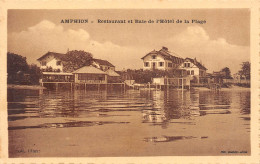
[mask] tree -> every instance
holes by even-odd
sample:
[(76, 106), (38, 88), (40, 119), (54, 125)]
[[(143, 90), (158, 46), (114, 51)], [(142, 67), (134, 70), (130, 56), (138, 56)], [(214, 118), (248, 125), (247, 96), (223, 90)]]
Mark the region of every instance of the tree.
[(231, 79), (232, 77), (231, 76), (231, 72), (229, 68), (227, 67), (224, 68), (220, 71), (223, 72), (224, 72), (224, 78), (227, 79)]
[(250, 62), (243, 62), (242, 65), (240, 72), (239, 70), (240, 75), (244, 76), (246, 79), (250, 79), (250, 69), (251, 65)]
[(10, 74), (14, 74), (20, 71), (24, 72), (28, 71), (28, 67), (29, 69), (26, 59), (27, 58), (20, 55), (8, 52), (7, 55), (7, 73)]
[(7, 55), (7, 71), (8, 75), (7, 82), (10, 83), (19, 83), (19, 84), (25, 81), (26, 79), (24, 75), (28, 70), (29, 68), (26, 59), (27, 58), (20, 55), (8, 52)]
[(72, 72), (84, 66), (89, 66), (91, 63), (93, 58), (91, 53), (83, 51), (73, 50), (72, 51), (68, 51), (64, 57), (63, 56), (63, 61), (64, 69), (63, 67), (64, 72)]
[(40, 68), (36, 65), (35, 64), (29, 65), (27, 64), (26, 57), (24, 57), (20, 55), (8, 52), (7, 55), (7, 70), (8, 76), (7, 80), (8, 84), (39, 84), (39, 80), (41, 73)]
[(37, 65), (33, 64), (29, 65), (29, 67), (28, 74), (30, 75), (29, 82), (31, 84), (39, 84), (39, 80), (41, 75), (41, 71), (39, 67)]

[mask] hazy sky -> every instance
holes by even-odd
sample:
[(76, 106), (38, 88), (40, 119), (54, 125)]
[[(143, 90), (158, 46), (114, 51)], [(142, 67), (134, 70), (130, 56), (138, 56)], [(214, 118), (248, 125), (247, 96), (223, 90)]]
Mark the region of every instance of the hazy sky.
[[(194, 10), (188, 9), (171, 9), (167, 10), (163, 9), (153, 10), (107, 10), (8, 10), (8, 51), (26, 56), (29, 63), (37, 63), (36, 59), (49, 51), (64, 53), (68, 50), (84, 50), (92, 53), (94, 57), (108, 60), (116, 66), (116, 70), (131, 68), (136, 69), (142, 68), (142, 62), (141, 57), (153, 50), (158, 50), (163, 46), (168, 47), (170, 51), (176, 53), (183, 58), (188, 57), (195, 57), (205, 65), (209, 69), (208, 72), (217, 71), (227, 66), (231, 69), (232, 74), (237, 72), (240, 68), (241, 62), (250, 60), (250, 11), (246, 9), (198, 9)], [(106, 19), (143, 20), (171, 19), (189, 20), (189, 23), (178, 23), (160, 24), (156, 23), (150, 24), (138, 24), (134, 23), (118, 24), (101, 24), (97, 23), (98, 19), (106, 20)], [(89, 23), (60, 23), (65, 19), (88, 19)], [(191, 23), (191, 19), (198, 20), (206, 20), (205, 24)]]

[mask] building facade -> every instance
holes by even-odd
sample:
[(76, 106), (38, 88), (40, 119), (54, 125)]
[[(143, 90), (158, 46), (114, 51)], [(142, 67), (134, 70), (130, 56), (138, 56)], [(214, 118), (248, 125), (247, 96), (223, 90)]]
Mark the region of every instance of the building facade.
[(195, 80), (197, 82), (204, 77), (206, 77), (206, 72), (207, 68), (204, 67), (201, 63), (196, 60), (196, 58), (194, 59), (189, 58), (185, 58), (183, 62), (176, 68), (181, 69), (187, 70), (186, 71), (188, 76), (189, 76), (194, 79), (197, 79), (197, 81)]
[(93, 59), (92, 64), (94, 66), (99, 69), (103, 71), (111, 70), (115, 71), (115, 66), (106, 60), (98, 59)]
[(85, 66), (71, 73), (75, 75), (75, 83), (79, 83), (94, 84), (106, 84), (107, 82), (107, 74), (99, 69), (96, 68), (92, 66)]
[(167, 47), (162, 47), (162, 49), (158, 51), (153, 50), (140, 59), (144, 60), (143, 61), (143, 69), (146, 70), (152, 70), (156, 69), (161, 70), (170, 70), (176, 68), (179, 64), (183, 62), (183, 59), (181, 58), (170, 54)]
[(63, 72), (63, 67), (62, 58), (63, 58), (65, 54), (57, 53), (53, 52), (49, 52), (47, 53), (38, 59), (37, 59), (40, 63), (40, 69), (44, 72)]
[(40, 80), (40, 83), (62, 82), (85, 83), (99, 83), (103, 84), (109, 82), (118, 82), (120, 75), (115, 72), (115, 66), (106, 60), (98, 59), (92, 59), (91, 65), (89, 66), (85, 66), (78, 69), (73, 72), (64, 72), (64, 59), (66, 56), (66, 54), (57, 53), (53, 52), (48, 52), (38, 59), (36, 60), (38, 60), (40, 64), (40, 68), (42, 71), (42, 76)]

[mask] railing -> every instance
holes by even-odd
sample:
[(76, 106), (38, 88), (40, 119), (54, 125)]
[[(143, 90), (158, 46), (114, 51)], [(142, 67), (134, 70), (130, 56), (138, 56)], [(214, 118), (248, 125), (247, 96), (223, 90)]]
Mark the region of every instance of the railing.
[(40, 82), (74, 82), (74, 79), (40, 79)]
[(76, 83), (81, 83), (92, 84), (101, 83), (99, 84), (104, 84), (107, 82), (104, 80), (80, 80), (76, 81)]

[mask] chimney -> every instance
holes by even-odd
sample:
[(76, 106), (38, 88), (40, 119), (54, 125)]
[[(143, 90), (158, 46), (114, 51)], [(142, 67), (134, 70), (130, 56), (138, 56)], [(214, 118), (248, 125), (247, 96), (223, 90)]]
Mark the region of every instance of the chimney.
[(163, 46), (162, 49), (163, 50), (168, 51), (168, 48)]

